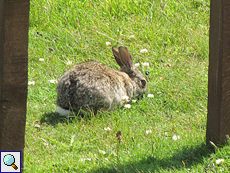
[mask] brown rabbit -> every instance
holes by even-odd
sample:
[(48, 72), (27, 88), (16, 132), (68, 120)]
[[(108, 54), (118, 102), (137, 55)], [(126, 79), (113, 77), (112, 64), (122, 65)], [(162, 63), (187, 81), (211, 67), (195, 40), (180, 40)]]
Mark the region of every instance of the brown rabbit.
[(62, 116), (67, 116), (72, 115), (74, 110), (75, 115), (79, 113), (81, 114), (86, 111), (93, 110), (95, 113), (97, 110), (104, 109), (109, 110), (122, 105), (123, 101), (122, 98), (126, 97), (130, 98), (143, 96), (146, 91), (147, 86), (147, 82), (144, 76), (134, 65), (133, 60), (131, 56), (129, 51), (124, 46), (120, 46), (118, 50), (112, 47), (113, 54), (117, 63), (120, 67), (120, 71), (111, 68), (101, 63), (93, 61), (88, 62), (76, 65), (72, 68), (64, 73), (64, 74), (60, 79), (57, 85), (57, 106), (58, 104), (57, 112)]

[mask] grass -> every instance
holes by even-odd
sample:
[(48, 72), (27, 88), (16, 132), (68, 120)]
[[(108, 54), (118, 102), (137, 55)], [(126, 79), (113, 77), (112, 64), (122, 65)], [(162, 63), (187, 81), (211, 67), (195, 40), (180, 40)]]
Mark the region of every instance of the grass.
[[(230, 145), (212, 150), (206, 149), (205, 142), (207, 106), (208, 41), (209, 15), (210, 4), (208, 0), (173, 1), (169, 0), (156, 1), (128, 0), (119, 1), (103, 0), (88, 1), (43, 0), (37, 1), (31, 0), (29, 42), (29, 81), (34, 81), (36, 85), (29, 85), (25, 151), (25, 172), (137, 172), (218, 172), (223, 171), (228, 172), (230, 167), (229, 156)], [(99, 61), (113, 68), (119, 69), (112, 55), (111, 46), (107, 46), (105, 42), (111, 42), (112, 46), (125, 45), (130, 51), (133, 56), (135, 63), (149, 62), (149, 67), (142, 66), (138, 68), (144, 73), (149, 70), (147, 92), (143, 99), (131, 104), (131, 109), (121, 108), (111, 112), (102, 112), (89, 118), (61, 119), (56, 112), (56, 83), (51, 83), (50, 80), (57, 80), (64, 72), (75, 64), (92, 60)], [(224, 163), (218, 166), (215, 162), (219, 158), (225, 159)], [(144, 54), (140, 53), (140, 49), (147, 49), (148, 53)], [(116, 135), (119, 130), (121, 134), (120, 139)], [(146, 96), (153, 93), (154, 98)]]

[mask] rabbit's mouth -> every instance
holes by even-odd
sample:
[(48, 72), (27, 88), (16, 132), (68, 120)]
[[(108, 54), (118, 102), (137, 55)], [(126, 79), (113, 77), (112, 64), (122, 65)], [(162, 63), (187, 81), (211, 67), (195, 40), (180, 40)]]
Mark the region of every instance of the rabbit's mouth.
[[(135, 93), (134, 92), (134, 97), (138, 99), (139, 99), (143, 98), (143, 94), (144, 95), (146, 91), (146, 87), (144, 87), (141, 89), (142, 88), (137, 89)], [(145, 85), (146, 85), (146, 84), (145, 83)]]
[(141, 94), (136, 97), (138, 100), (143, 98), (143, 95)]

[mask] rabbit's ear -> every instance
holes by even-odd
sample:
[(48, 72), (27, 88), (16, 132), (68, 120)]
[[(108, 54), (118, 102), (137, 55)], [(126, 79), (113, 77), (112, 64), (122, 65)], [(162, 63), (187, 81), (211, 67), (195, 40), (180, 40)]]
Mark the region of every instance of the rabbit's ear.
[(113, 54), (117, 63), (120, 67), (124, 66), (124, 65), (121, 60), (119, 52), (116, 48), (112, 47)]
[(132, 69), (133, 65), (133, 61), (132, 57), (130, 53), (127, 49), (126, 47), (122, 46), (119, 47), (119, 52), (121, 59), (122, 63), (126, 65), (125, 66), (129, 68), (130, 69)]

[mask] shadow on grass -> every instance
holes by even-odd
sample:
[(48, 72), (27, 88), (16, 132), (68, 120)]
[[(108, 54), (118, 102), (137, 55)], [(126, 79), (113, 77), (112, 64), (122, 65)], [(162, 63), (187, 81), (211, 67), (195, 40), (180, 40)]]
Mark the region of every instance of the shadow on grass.
[(67, 123), (72, 122), (72, 120), (76, 118), (72, 117), (74, 118), (70, 117), (72, 118), (61, 117), (57, 112), (50, 112), (52, 113), (47, 113), (43, 114), (41, 120), (40, 119), (40, 124), (45, 123), (49, 125), (55, 126), (56, 124), (61, 123)]
[(49, 125), (55, 126), (56, 124), (61, 123), (71, 123), (75, 121), (81, 121), (82, 119), (86, 120), (90, 120), (94, 117), (99, 117), (101, 116), (101, 112), (98, 112), (98, 114), (94, 114), (93, 112), (90, 114), (85, 115), (83, 114), (84, 115), (79, 115), (68, 117), (64, 117), (59, 115), (59, 113), (55, 112), (50, 112), (52, 113), (47, 113), (43, 114), (41, 120), (40, 119), (40, 124), (45, 123)]
[[(180, 169), (187, 168), (192, 168), (192, 167), (203, 163), (203, 158), (207, 158), (210, 154), (214, 152), (214, 150), (210, 149), (208, 149), (206, 145), (204, 143), (194, 146), (186, 146), (176, 152), (175, 153), (174, 155), (170, 157), (160, 158), (154, 156), (149, 156), (140, 160), (120, 164), (118, 171), (116, 170), (114, 166), (110, 165), (106, 167), (102, 167), (102, 168), (89, 171), (91, 173), (102, 172), (107, 173), (120, 172), (124, 173), (135, 172), (139, 173), (146, 172), (153, 172), (170, 171), (179, 171)], [(203, 165), (203, 172), (207, 171), (206, 168), (207, 165)]]

